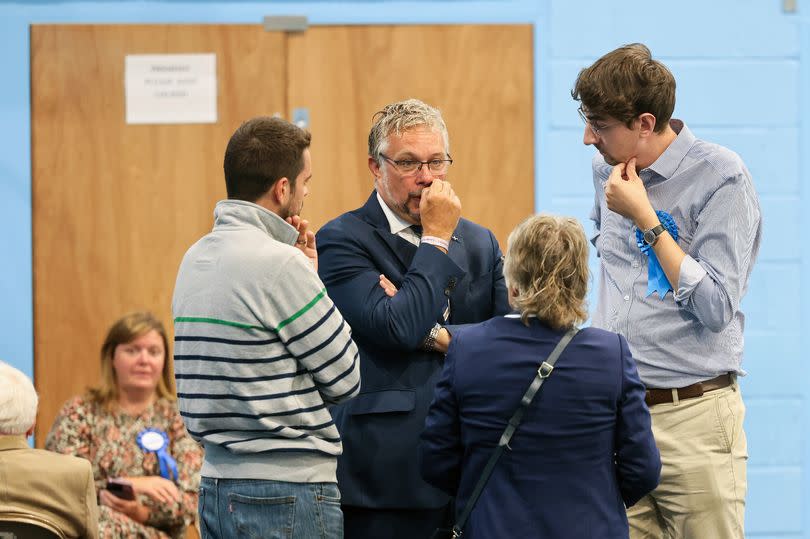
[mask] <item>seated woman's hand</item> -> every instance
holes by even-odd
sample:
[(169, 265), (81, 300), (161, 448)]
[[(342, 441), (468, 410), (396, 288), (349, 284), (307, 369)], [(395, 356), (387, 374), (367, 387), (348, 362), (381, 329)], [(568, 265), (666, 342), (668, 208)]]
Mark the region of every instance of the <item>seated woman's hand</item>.
[(139, 477), (126, 477), (132, 483), (133, 489), (136, 495), (145, 495), (159, 503), (166, 504), (173, 504), (181, 500), (181, 495), (175, 483), (169, 480), (159, 476), (143, 476)]
[(126, 515), (133, 520), (140, 523), (145, 523), (149, 516), (149, 509), (141, 504), (137, 500), (126, 500), (118, 497), (105, 489), (99, 491), (99, 503)]

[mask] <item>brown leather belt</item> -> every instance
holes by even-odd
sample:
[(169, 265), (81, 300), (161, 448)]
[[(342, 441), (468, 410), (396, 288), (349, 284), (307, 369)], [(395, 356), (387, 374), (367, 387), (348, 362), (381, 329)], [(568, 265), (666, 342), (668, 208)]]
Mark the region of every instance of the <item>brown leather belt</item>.
[[(707, 392), (727, 387), (733, 383), (733, 377), (730, 373), (726, 373), (712, 379), (696, 383), (677, 389), (678, 400), (681, 400), (703, 396)], [(673, 389), (647, 389), (645, 399), (646, 405), (651, 406), (663, 403), (668, 403), (673, 402)]]

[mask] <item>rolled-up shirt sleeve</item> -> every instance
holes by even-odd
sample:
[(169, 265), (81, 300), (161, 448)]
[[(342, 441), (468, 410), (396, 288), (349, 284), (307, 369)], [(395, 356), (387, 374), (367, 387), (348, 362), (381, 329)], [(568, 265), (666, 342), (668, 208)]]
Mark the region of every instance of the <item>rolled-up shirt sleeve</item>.
[(743, 173), (723, 183), (710, 197), (697, 218), (697, 228), (680, 267), (680, 273), (674, 298), (679, 305), (694, 316), (711, 331), (718, 332), (725, 328), (739, 309), (739, 303), (745, 291), (753, 262), (759, 249), (761, 230), (760, 208), (751, 182)]

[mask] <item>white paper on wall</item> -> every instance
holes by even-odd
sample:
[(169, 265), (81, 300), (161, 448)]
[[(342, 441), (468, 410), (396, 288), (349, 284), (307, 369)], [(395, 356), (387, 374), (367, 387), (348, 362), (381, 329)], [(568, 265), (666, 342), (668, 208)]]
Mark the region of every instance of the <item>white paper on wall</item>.
[(197, 54), (169, 54), (125, 55), (125, 86), (126, 124), (162, 124), (215, 123), (217, 119), (217, 100), (216, 55), (212, 53), (201, 53)]

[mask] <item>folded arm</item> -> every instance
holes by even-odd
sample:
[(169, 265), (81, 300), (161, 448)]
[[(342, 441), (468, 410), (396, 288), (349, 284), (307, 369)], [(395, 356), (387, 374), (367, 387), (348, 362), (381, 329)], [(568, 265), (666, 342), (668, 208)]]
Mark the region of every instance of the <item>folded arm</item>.
[(415, 350), (419, 348), (428, 332), (447, 305), (446, 290), (452, 279), (460, 280), (464, 273), (448, 256), (432, 245), (420, 245), (394, 296), (389, 296), (380, 284), (380, 274), (386, 274), (386, 269), (375, 264), (373, 257), (365, 247), (332, 229), (326, 230), (322, 229), (318, 236), (320, 255), (320, 272), (333, 300), (356, 334), (366, 341), (383, 348), (402, 350)]

